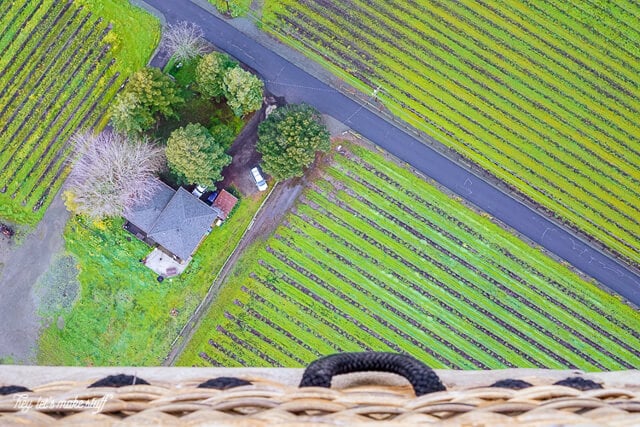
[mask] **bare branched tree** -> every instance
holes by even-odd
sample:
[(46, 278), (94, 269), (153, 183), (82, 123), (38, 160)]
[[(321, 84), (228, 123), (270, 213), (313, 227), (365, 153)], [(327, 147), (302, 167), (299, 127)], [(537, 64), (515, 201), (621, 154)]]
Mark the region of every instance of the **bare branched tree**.
[(181, 61), (189, 60), (203, 54), (207, 51), (202, 29), (196, 24), (184, 21), (181, 21), (174, 25), (168, 25), (163, 35), (162, 45), (176, 60)]
[(87, 132), (73, 136), (77, 156), (75, 164), (67, 184), (71, 200), (66, 204), (76, 213), (86, 215), (96, 219), (121, 215), (135, 204), (149, 200), (156, 190), (158, 183), (156, 175), (164, 163), (164, 153), (162, 149), (144, 140), (132, 140), (125, 136), (112, 132), (103, 132), (97, 135)]

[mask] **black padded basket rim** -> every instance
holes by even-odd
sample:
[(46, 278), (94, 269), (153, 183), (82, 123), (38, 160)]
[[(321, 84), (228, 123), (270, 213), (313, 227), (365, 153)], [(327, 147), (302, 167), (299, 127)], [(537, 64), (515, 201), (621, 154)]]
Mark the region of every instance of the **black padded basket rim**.
[(344, 353), (325, 356), (311, 363), (305, 370), (299, 387), (331, 387), (332, 376), (357, 372), (385, 372), (394, 373), (402, 376), (408, 380), (412, 386), (417, 397), (429, 393), (447, 390), (434, 371), (423, 363), (408, 355), (382, 352), (362, 352), (360, 353)]

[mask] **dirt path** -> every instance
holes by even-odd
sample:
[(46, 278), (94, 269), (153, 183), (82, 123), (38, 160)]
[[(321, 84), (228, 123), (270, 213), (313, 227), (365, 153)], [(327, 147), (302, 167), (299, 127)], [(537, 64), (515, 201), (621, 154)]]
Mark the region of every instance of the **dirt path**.
[(257, 128), (259, 124), (264, 118), (264, 105), (259, 111), (255, 112), (251, 119), (245, 125), (227, 153), (232, 156), (232, 163), (222, 170), (223, 181), (217, 184), (218, 189), (227, 188), (232, 186), (239, 190), (242, 195), (247, 196), (258, 192), (257, 188), (250, 173), (251, 168), (257, 166), (261, 159), (260, 154), (255, 150), (255, 146), (257, 139)]
[(55, 255), (64, 249), (63, 231), (69, 215), (58, 192), (37, 228), (27, 235), (19, 246), (14, 246), (5, 240), (0, 240), (0, 263), (4, 264), (0, 274), (0, 359), (19, 364), (35, 364), (36, 350), (40, 327), (40, 318), (37, 313), (38, 308), (34, 299), (33, 291), (38, 278), (48, 270)]

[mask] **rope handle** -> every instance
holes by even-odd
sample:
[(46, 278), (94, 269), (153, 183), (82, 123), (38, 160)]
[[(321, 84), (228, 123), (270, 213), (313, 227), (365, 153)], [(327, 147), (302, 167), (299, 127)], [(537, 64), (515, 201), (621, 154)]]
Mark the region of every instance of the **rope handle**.
[(325, 356), (313, 362), (306, 368), (299, 386), (304, 387), (321, 387), (330, 388), (332, 376), (356, 372), (374, 371), (395, 373), (407, 379), (413, 387), (416, 397), (429, 393), (446, 390), (436, 373), (423, 363), (410, 356), (401, 354), (378, 352), (363, 352), (361, 353), (344, 353)]

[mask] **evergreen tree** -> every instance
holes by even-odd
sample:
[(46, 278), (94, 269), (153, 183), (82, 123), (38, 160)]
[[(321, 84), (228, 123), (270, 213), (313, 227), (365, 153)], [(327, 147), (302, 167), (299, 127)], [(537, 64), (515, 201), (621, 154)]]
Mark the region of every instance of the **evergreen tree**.
[(213, 52), (203, 56), (198, 63), (195, 73), (195, 78), (198, 89), (204, 96), (218, 100), (225, 94), (223, 86), (223, 78), (228, 69), (237, 67), (237, 62), (233, 61), (228, 55), (218, 52)]
[(162, 73), (159, 69), (147, 67), (135, 73), (131, 76), (123, 93), (118, 95), (112, 107), (112, 124), (116, 130), (130, 135), (134, 133), (146, 130), (154, 125), (156, 117), (159, 113), (165, 117), (176, 117), (176, 110), (184, 101), (180, 94), (180, 89), (172, 78)]
[(234, 67), (226, 71), (223, 80), (223, 84), (224, 94), (228, 104), (236, 116), (240, 117), (257, 110), (261, 107), (263, 100), (263, 95), (264, 83), (256, 76), (238, 67)]
[(264, 171), (278, 180), (282, 180), (297, 176), (302, 176), (305, 168), (314, 161), (316, 151), (327, 151), (330, 147), (330, 135), (324, 124), (322, 124), (320, 115), (314, 108), (304, 104), (287, 106), (277, 109), (264, 121), (259, 125), (258, 134), (257, 151), (262, 154), (262, 167)]
[(184, 127), (179, 128), (172, 132), (167, 142), (166, 155), (169, 168), (178, 176), (181, 184), (199, 184), (207, 186), (211, 186), (222, 179), (221, 173), (223, 168), (231, 163), (231, 157), (225, 153), (222, 146), (210, 133), (206, 128), (199, 124), (190, 123)]
[(111, 123), (114, 128), (120, 132), (129, 135), (133, 135), (149, 128), (153, 126), (155, 120), (149, 109), (142, 107), (136, 96), (132, 93), (123, 92), (117, 96), (115, 101), (111, 107)]

